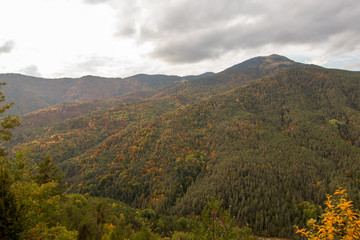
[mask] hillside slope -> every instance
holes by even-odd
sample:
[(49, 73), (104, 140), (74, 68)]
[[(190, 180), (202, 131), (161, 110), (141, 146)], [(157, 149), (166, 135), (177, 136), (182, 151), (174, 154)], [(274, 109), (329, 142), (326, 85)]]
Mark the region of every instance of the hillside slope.
[[(199, 213), (206, 199), (212, 195), (224, 199), (225, 206), (231, 206), (232, 213), (243, 225), (247, 223), (257, 234), (265, 236), (292, 237), (294, 224), (302, 226), (309, 215), (308, 207), (320, 205), (326, 193), (331, 193), (338, 185), (347, 188), (351, 198), (357, 205), (360, 201), (360, 164), (360, 73), (294, 64), (284, 69), (221, 94), (215, 95), (206, 100), (185, 106), (176, 96), (169, 96), (100, 110), (89, 115), (71, 119), (52, 125), (35, 129), (23, 129), (15, 134), (12, 144), (15, 148), (26, 147), (31, 150), (30, 156), (41, 160), (48, 154), (65, 170), (68, 191), (84, 193), (117, 199), (136, 207), (152, 207), (158, 212), (183, 215)], [(260, 76), (250, 71), (249, 76)], [(204, 78), (196, 81), (211, 81)]]
[[(225, 92), (239, 85), (244, 85), (248, 82), (289, 67), (294, 66), (306, 66), (278, 55), (271, 55), (266, 57), (257, 57), (236, 65), (217, 74), (209, 72), (196, 76), (192, 75), (183, 77), (162, 75), (153, 75), (139, 74), (122, 80), (125, 87), (121, 89), (121, 93), (115, 94), (120, 96), (109, 99), (110, 95), (105, 93), (111, 91), (116, 91), (116, 87), (108, 87), (107, 91), (95, 87), (99, 80), (94, 77), (88, 76), (87, 79), (92, 79), (93, 84), (82, 84), (85, 80), (80, 79), (75, 85), (68, 89), (66, 94), (63, 96), (69, 103), (56, 105), (38, 110), (22, 116), (21, 120), (23, 124), (21, 128), (38, 127), (85, 115), (97, 110), (113, 107), (119, 104), (139, 102), (149, 100), (155, 101), (159, 99), (170, 102), (176, 102), (177, 107), (196, 102), (209, 97), (213, 95)], [(17, 106), (21, 100), (28, 99), (26, 95), (25, 97), (19, 97), (15, 105), (19, 108), (23, 108), (25, 106)], [(87, 101), (90, 99), (108, 99), (100, 101)], [(76, 94), (74, 89), (80, 89)], [(35, 103), (38, 101), (34, 100), (29, 103)], [(34, 93), (32, 97), (39, 95)], [(66, 100), (56, 100), (62, 102)], [(50, 96), (53, 96), (50, 90)]]
[[(187, 77), (160, 75), (151, 75), (141, 74), (125, 78), (107, 78), (92, 76), (86, 76), (76, 79), (72, 78), (50, 79), (39, 78), (15, 74), (0, 74), (0, 82), (6, 82), (7, 84), (3, 89), (7, 102), (14, 102), (16, 105), (7, 112), (10, 114), (22, 115), (37, 110), (63, 103), (68, 103), (81, 102), (95, 100), (106, 100), (131, 94), (140, 98), (136, 100), (141, 100), (141, 97), (150, 97), (159, 90), (173, 86), (177, 83), (183, 81)], [(189, 76), (189, 79), (195, 79), (199, 76)]]
[(191, 81), (182, 82), (182, 84), (178, 84), (171, 88), (166, 89), (158, 94), (155, 95), (154, 98), (169, 96), (176, 96), (179, 98), (183, 99), (184, 103), (192, 103), (195, 101), (202, 100), (219, 93), (225, 92), (239, 86), (245, 85), (251, 81), (274, 73), (280, 70), (297, 66), (306, 66), (303, 64), (297, 63), (283, 56), (274, 54), (269, 56), (257, 57), (247, 60), (222, 71), (216, 74), (204, 77)]

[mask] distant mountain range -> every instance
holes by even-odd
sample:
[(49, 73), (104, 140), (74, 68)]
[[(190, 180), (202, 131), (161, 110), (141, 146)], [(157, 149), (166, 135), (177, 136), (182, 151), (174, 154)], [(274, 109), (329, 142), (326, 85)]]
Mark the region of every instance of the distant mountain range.
[[(49, 155), (65, 173), (67, 191), (117, 199), (134, 207), (154, 209), (156, 213), (183, 216), (199, 214), (207, 199), (212, 196), (222, 199), (225, 207), (231, 206), (231, 214), (244, 226), (248, 225), (258, 236), (293, 237), (295, 225), (303, 226), (312, 215), (321, 211), (320, 205), (324, 200), (326, 193), (331, 193), (339, 186), (345, 187), (355, 205), (360, 204), (360, 73), (297, 63), (283, 56), (272, 55), (265, 57), (257, 57), (236, 65), (218, 73), (184, 77), (157, 75), (138, 75), (124, 79), (104, 79), (90, 76), (79, 79), (46, 80), (16, 75), (2, 75), (21, 79), (9, 83), (4, 90), (7, 99), (17, 99), (21, 103), (20, 99), (36, 99), (39, 109), (42, 102), (53, 106), (22, 115), (22, 127), (17, 129), (12, 140), (7, 146), (14, 151), (18, 149), (30, 149), (29, 156), (39, 162)], [(30, 109), (30, 105), (23, 105), (22, 109)], [(103, 100), (95, 100), (94, 95)]]
[(105, 100), (135, 93), (140, 96), (150, 96), (156, 91), (167, 88), (174, 85), (179, 82), (196, 79), (214, 74), (209, 72), (196, 76), (183, 76), (151, 75), (141, 74), (125, 78), (107, 78), (92, 76), (85, 76), (77, 79), (71, 78), (49, 79), (26, 76), (19, 74), (0, 74), (0, 82), (5, 82), (8, 84), (2, 88), (6, 96), (7, 102), (16, 102), (15, 106), (7, 113), (22, 115), (40, 109), (63, 103), (81, 102), (95, 100)]
[(291, 66), (300, 65), (282, 56), (276, 55), (272, 55), (268, 57), (257, 57), (236, 65), (216, 74), (212, 72), (208, 72), (200, 75), (181, 76), (154, 75), (140, 74), (125, 78), (106, 78), (94, 76), (86, 76), (79, 78), (69, 78), (49, 79), (27, 76), (19, 74), (0, 74), (0, 82), (6, 82), (7, 84), (3, 89), (7, 102), (12, 102), (16, 103), (7, 114), (23, 115), (41, 109), (60, 104), (98, 100), (108, 100), (123, 97), (122, 101), (135, 101), (147, 99), (153, 96), (157, 97), (172, 96), (175, 92), (178, 97), (185, 95), (187, 100), (194, 100), (208, 97), (214, 93), (227, 91), (237, 86), (243, 85), (251, 80)]

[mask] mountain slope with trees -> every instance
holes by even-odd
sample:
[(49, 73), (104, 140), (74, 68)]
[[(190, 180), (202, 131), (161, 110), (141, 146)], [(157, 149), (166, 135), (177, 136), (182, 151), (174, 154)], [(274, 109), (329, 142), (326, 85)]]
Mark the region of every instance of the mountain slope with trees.
[(236, 87), (245, 85), (251, 81), (274, 73), (280, 70), (296, 66), (306, 66), (303, 64), (295, 62), (283, 56), (273, 54), (273, 55), (262, 57), (256, 57), (235, 65), (216, 74), (208, 76), (192, 81), (187, 81), (170, 88), (166, 89), (153, 97), (175, 96), (182, 99), (186, 103), (192, 103), (201, 100), (203, 100), (211, 96), (228, 91)]
[(179, 82), (200, 78), (206, 76), (212, 75), (212, 73), (208, 73), (197, 76), (185, 76), (151, 75), (141, 74), (125, 78), (106, 78), (94, 76), (86, 76), (79, 78), (69, 78), (49, 79), (26, 76), (19, 74), (0, 74), (0, 82), (5, 82), (8, 84), (3, 87), (7, 96), (7, 101), (16, 103), (13, 108), (9, 109), (8, 113), (13, 114), (22, 115), (33, 111), (63, 103), (81, 102), (95, 100), (106, 100), (131, 94), (138, 101), (145, 97), (149, 97), (154, 94), (159, 90), (165, 89), (173, 86)]
[[(63, 192), (65, 189), (62, 183), (62, 174), (48, 155), (40, 164), (34, 164), (33, 160), (28, 158), (23, 151), (18, 151), (15, 156), (8, 157), (2, 145), (0, 147), (0, 238), (13, 240), (28, 239), (84, 240), (95, 239), (171, 239), (199, 239), (206, 235), (223, 239), (248, 239), (252, 238), (249, 228), (239, 228), (228, 210), (221, 208), (221, 202), (214, 200), (209, 201), (204, 208), (201, 218), (177, 218), (173, 216), (166, 216), (157, 214), (151, 209), (134, 209), (121, 202), (109, 199), (91, 197), (87, 195), (75, 194), (67, 194)], [(20, 124), (17, 117), (8, 115), (0, 119), (0, 143), (11, 140), (12, 135), (11, 130)], [(13, 105), (5, 103), (0, 109), (0, 117)], [(0, 103), (6, 100), (0, 90)]]
[[(33, 129), (23, 129), (15, 133), (11, 146), (15, 148), (28, 147), (31, 157), (41, 160), (48, 155), (64, 170), (67, 190), (72, 192), (116, 199), (138, 208), (153, 208), (156, 213), (183, 216), (200, 213), (207, 200), (212, 196), (223, 199), (223, 206), (231, 208), (231, 213), (242, 226), (249, 224), (256, 234), (264, 236), (291, 237), (294, 233), (293, 224), (303, 228), (305, 221), (322, 210), (318, 207), (323, 201), (325, 194), (332, 192), (339, 186), (347, 188), (350, 197), (357, 205), (360, 201), (360, 168), (358, 162), (360, 155), (360, 73), (297, 64), (277, 55), (266, 58), (257, 58), (229, 70), (242, 69), (234, 79), (241, 79), (245, 75), (253, 78), (240, 86), (226, 91), (232, 84), (230, 75), (223, 80), (224, 88), (219, 90), (210, 87), (213, 80), (214, 86), (221, 86), (219, 74), (185, 83), (198, 84), (198, 88), (183, 88), (148, 100), (95, 111), (88, 115)], [(184, 97), (189, 104), (185, 106)]]

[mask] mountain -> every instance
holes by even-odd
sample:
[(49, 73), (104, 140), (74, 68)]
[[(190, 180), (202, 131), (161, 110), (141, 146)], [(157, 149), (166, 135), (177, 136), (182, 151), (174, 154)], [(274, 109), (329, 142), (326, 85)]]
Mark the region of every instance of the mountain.
[(147, 99), (153, 96), (156, 98), (176, 95), (181, 102), (186, 103), (206, 98), (216, 93), (227, 91), (234, 87), (246, 84), (247, 82), (273, 72), (298, 64), (284, 57), (276, 55), (272, 55), (267, 57), (258, 57), (244, 62), (217, 74), (210, 72), (198, 75), (181, 76), (154, 75), (140, 74), (125, 78), (106, 78), (94, 76), (86, 76), (79, 78), (69, 78), (49, 79), (26, 76), (19, 74), (0, 74), (0, 82), (5, 82), (8, 84), (3, 87), (7, 102), (13, 102), (16, 104), (6, 113), (10, 114), (23, 115), (41, 109), (54, 106), (59, 104), (89, 101), (96, 100), (105, 100), (127, 96), (133, 101), (137, 101)]
[(187, 80), (193, 80), (197, 79), (211, 76), (215, 74), (216, 73), (211, 72), (207, 72), (199, 75), (192, 75), (184, 76), (183, 78)]
[(340, 70), (334, 70), (297, 63), (276, 54), (266, 57), (257, 57), (210, 76), (189, 81), (182, 81), (147, 98), (129, 103), (117, 102), (107, 108), (87, 103), (88, 112), (77, 118), (75, 113), (64, 120), (44, 125), (33, 123), (39, 120), (35, 112), (25, 126), (17, 131), (9, 145), (12, 149), (26, 148), (30, 150), (29, 156), (39, 161), (49, 155), (66, 174), (67, 191), (106, 197), (120, 200), (134, 207), (152, 208), (158, 213), (181, 216), (199, 214), (207, 199), (212, 196), (222, 199), (225, 207), (231, 206), (231, 212), (242, 225), (248, 224), (256, 234), (263, 236), (293, 237), (293, 225), (303, 226), (311, 214), (322, 211), (319, 207), (326, 193), (331, 193), (338, 185), (346, 188), (355, 205), (360, 203), (360, 166), (358, 162), (360, 155), (360, 73)]
[[(2, 88), (6, 96), (7, 102), (13, 102), (16, 104), (7, 112), (10, 114), (22, 115), (28, 113), (44, 108), (53, 106), (58, 104), (99, 100), (105, 100), (118, 97), (122, 97), (131, 94), (139, 100), (143, 97), (149, 97), (156, 93), (156, 91), (170, 87), (187, 78), (187, 77), (160, 75), (151, 75), (141, 74), (125, 78), (107, 78), (92, 76), (86, 76), (79, 78), (70, 78), (48, 79), (26, 76), (18, 74), (0, 74), (0, 82), (5, 82), (8, 84)], [(188, 80), (202, 77), (201, 76), (189, 76)]]
[[(285, 57), (274, 54), (266, 57), (256, 57), (236, 65), (217, 74), (210, 72), (198, 75), (183, 76), (153, 75), (140, 74), (129, 77), (122, 80), (124, 87), (120, 93), (114, 95), (120, 95), (111, 99), (108, 93), (111, 86), (99, 88), (92, 86), (90, 80), (97, 82), (96, 77), (89, 76), (81, 78), (74, 86), (67, 90), (69, 92), (64, 95), (66, 100), (58, 100), (56, 104), (47, 104), (52, 107), (46, 108), (41, 107), (39, 111), (32, 112), (22, 116), (22, 128), (41, 126), (84, 115), (96, 110), (104, 109), (124, 103), (130, 103), (152, 99), (166, 98), (170, 102), (175, 101), (179, 104), (183, 105), (207, 98), (212, 95), (228, 91), (234, 87), (243, 85), (250, 81), (288, 67), (301, 65)], [(14, 108), (22, 102), (29, 103), (38, 102), (25, 99), (38, 96), (33, 90), (31, 97), (10, 97), (9, 101), (13, 101), (16, 103)], [(90, 99), (110, 99), (105, 101), (93, 101), (89, 102)], [(117, 90), (114, 85), (112, 91)], [(57, 105), (64, 102), (70, 103)]]
[(176, 96), (179, 98), (183, 99), (184, 103), (188, 103), (200, 100), (205, 99), (215, 94), (226, 92), (236, 87), (245, 85), (251, 81), (276, 72), (280, 70), (296, 66), (305, 65), (303, 64), (297, 63), (285, 57), (275, 54), (263, 57), (256, 57), (248, 60), (224, 70), (224, 71), (195, 80), (182, 82), (182, 84), (178, 84), (171, 88), (166, 89), (153, 97), (155, 98), (169, 96)]

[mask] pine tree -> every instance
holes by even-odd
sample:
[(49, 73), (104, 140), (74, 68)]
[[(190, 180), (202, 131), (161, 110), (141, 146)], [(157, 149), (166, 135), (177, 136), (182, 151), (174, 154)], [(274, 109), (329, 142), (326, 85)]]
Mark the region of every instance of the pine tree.
[[(20, 125), (20, 122), (17, 117), (11, 115), (3, 116), (5, 117), (1, 116), (5, 113), (5, 111), (11, 107), (14, 103), (10, 103), (8, 104), (4, 104), (0, 109), (0, 142), (1, 144), (2, 140), (7, 141), (11, 140), (12, 134), (10, 130)], [(0, 157), (2, 157), (6, 155), (6, 153), (4, 149), (3, 149), (0, 144)], [(2, 92), (1, 90), (0, 92), (0, 103), (5, 101), (5, 97)], [(6, 85), (6, 83), (4, 83), (0, 82), (0, 87)]]
[[(18, 203), (13, 192), (10, 189), (13, 182), (9, 173), (8, 164), (8, 160), (5, 158), (6, 154), (5, 150), (0, 146), (0, 239), (19, 239), (22, 232), (24, 228), (22, 222), (23, 215), (22, 212), (21, 207)], [(12, 103), (3, 105), (0, 109), (0, 144), (2, 140), (9, 141), (12, 135), (10, 131), (12, 129), (20, 124), (19, 120), (14, 116), (10, 116), (1, 117), (2, 114), (14, 104)], [(5, 97), (0, 90), (0, 101), (1, 102), (5, 101)], [(1, 86), (5, 85), (5, 83), (0, 83), (0, 88), (1, 90)]]
[(20, 239), (21, 232), (24, 230), (22, 208), (16, 199), (14, 194), (10, 189), (12, 182), (11, 178), (5, 168), (0, 168), (0, 239)]
[(235, 226), (235, 218), (230, 216), (231, 210), (226, 210), (221, 207), (223, 201), (216, 200), (213, 198), (207, 202), (201, 214), (201, 220), (198, 227), (194, 231), (195, 239), (208, 240), (218, 240), (247, 239), (251, 239), (251, 230), (246, 227), (241, 229)]
[(38, 166), (39, 167), (37, 175), (35, 177), (36, 182), (40, 185), (54, 181), (55, 182), (57, 182), (61, 180), (62, 178), (62, 176), (59, 170), (55, 164), (52, 161), (49, 155), (44, 159), (46, 160), (41, 161)]

